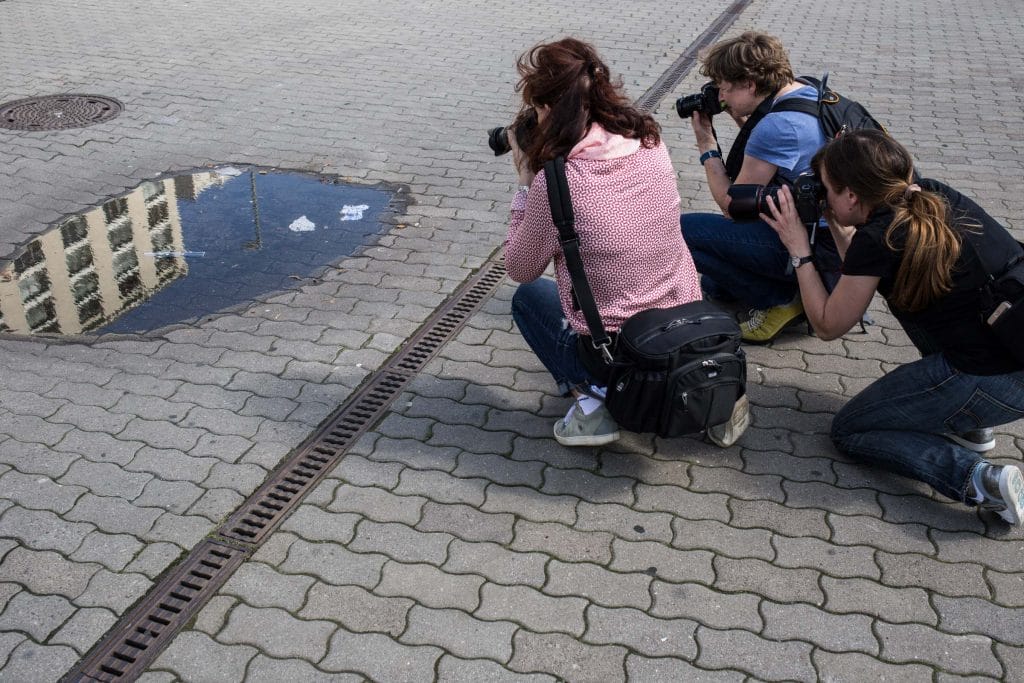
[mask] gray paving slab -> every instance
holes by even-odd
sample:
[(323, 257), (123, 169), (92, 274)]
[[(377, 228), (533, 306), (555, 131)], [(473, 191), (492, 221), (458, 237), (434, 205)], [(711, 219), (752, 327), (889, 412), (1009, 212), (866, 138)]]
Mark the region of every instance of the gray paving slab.
[[(627, 438), (609, 450), (565, 450), (550, 439), (550, 423), (566, 408), (511, 323), (507, 282), (410, 385), (392, 409), (154, 664), (144, 680), (869, 680), (1018, 680), (1023, 678), (1024, 532), (1012, 531), (937, 499), (927, 487), (855, 466), (831, 450), (826, 425), (843, 401), (915, 352), (880, 301), (871, 306), (878, 325), (830, 344), (797, 333), (749, 354), (754, 426), (734, 448), (721, 452), (691, 439)], [(10, 254), (56, 221), (163, 173), (233, 163), (339, 174), (364, 184), (395, 183), (410, 201), (375, 245), (282, 292), (142, 338), (0, 339), (0, 679), (57, 681), (166, 568), (221, 521), (502, 242), (513, 177), (483, 145), (486, 128), (508, 121), (515, 109), (513, 58), (533, 42), (569, 33), (594, 41), (632, 95), (642, 94), (730, 2), (720, 0), (675, 9), (654, 3), (530, 4), (278, 1), (142, 7), (126, 1), (0, 1), (0, 101), (65, 91), (114, 95), (127, 105), (121, 117), (92, 127), (47, 133), (0, 131), (0, 257)], [(938, 2), (759, 0), (744, 8), (729, 33), (756, 28), (781, 36), (801, 74), (831, 70), (833, 86), (863, 102), (912, 150), (922, 170), (971, 193), (993, 215), (1024, 237), (1019, 180), (1024, 170), (1020, 79), (1024, 13), (1016, 1)], [(677, 169), (684, 211), (712, 209), (688, 127), (674, 116), (672, 100), (703, 82), (694, 71), (654, 111)], [(1020, 425), (1001, 428), (995, 459), (1020, 462), (1024, 435)]]

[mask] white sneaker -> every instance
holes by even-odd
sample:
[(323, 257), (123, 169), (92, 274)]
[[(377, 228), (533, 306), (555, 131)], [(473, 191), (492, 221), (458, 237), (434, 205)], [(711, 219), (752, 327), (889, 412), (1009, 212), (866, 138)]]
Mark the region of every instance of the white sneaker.
[(981, 428), (983, 429), (971, 430), (959, 433), (949, 433), (944, 436), (963, 447), (975, 452), (982, 453), (990, 450), (995, 447), (995, 438), (993, 428)]
[(730, 419), (724, 423), (710, 427), (707, 431), (707, 438), (713, 443), (723, 448), (729, 447), (739, 439), (750, 424), (749, 401), (745, 394), (735, 402)]

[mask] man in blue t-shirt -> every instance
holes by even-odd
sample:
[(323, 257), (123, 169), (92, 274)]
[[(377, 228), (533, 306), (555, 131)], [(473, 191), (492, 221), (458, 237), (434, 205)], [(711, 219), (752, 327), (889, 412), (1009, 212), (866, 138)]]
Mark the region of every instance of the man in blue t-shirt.
[(702, 277), (702, 286), (707, 297), (725, 302), (739, 302), (752, 308), (750, 319), (741, 324), (744, 341), (762, 344), (774, 338), (782, 329), (804, 316), (794, 269), (810, 264), (809, 254), (789, 254), (772, 228), (762, 221), (734, 222), (729, 218), (730, 188), (733, 184), (771, 185), (809, 171), (811, 158), (826, 141), (817, 118), (800, 112), (769, 112), (774, 103), (789, 98), (817, 99), (816, 89), (796, 81), (786, 53), (779, 39), (762, 33), (748, 32), (713, 46), (702, 58), (701, 72), (718, 86), (723, 106), (741, 128), (727, 160), (722, 158), (709, 116), (698, 111), (691, 116), (694, 133), (711, 192), (722, 213), (689, 213), (681, 217), (682, 233)]

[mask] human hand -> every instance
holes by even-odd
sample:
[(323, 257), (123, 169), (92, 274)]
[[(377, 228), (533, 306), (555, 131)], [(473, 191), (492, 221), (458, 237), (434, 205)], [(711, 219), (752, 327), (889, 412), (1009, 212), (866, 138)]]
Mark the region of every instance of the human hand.
[(696, 110), (691, 116), (691, 120), (699, 154), (719, 147), (713, 131), (712, 122), (710, 117)]
[(811, 252), (807, 230), (801, 221), (788, 186), (783, 185), (777, 193), (777, 200), (769, 196), (766, 200), (769, 210), (769, 214), (760, 213), (760, 218), (775, 230), (783, 244), (791, 255), (807, 255)]
[(507, 132), (509, 145), (510, 146), (513, 165), (518, 177), (518, 184), (530, 186), (535, 175), (529, 168), (525, 155), (517, 143), (515, 132), (510, 126)]

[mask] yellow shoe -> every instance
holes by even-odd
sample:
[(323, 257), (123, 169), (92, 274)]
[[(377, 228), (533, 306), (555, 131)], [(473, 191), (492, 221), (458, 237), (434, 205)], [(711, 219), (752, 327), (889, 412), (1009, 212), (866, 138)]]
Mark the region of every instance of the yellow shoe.
[(772, 340), (786, 327), (802, 318), (804, 311), (801, 300), (798, 296), (791, 303), (764, 309), (752, 310), (750, 319), (740, 324), (742, 340), (746, 342), (756, 344), (763, 344)]

